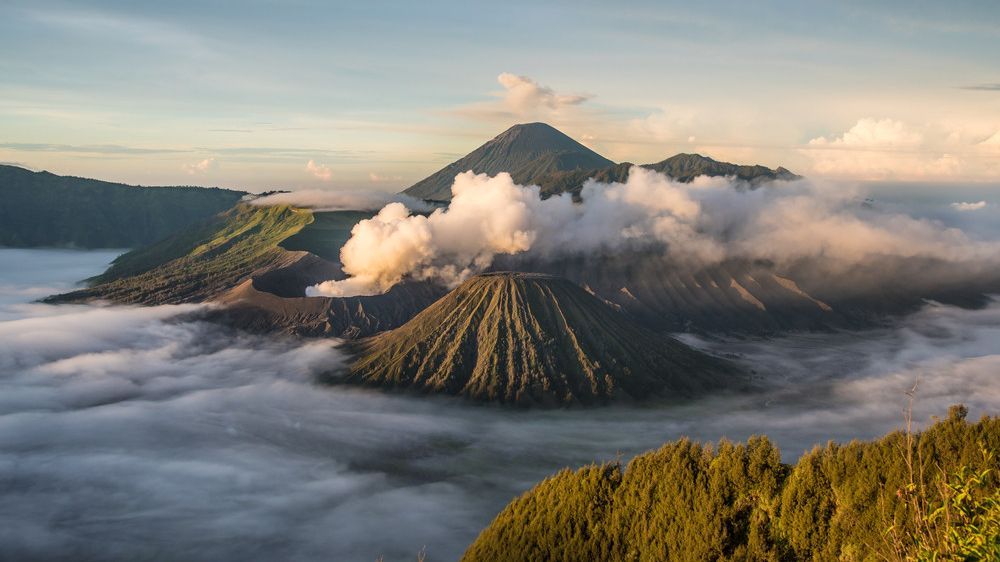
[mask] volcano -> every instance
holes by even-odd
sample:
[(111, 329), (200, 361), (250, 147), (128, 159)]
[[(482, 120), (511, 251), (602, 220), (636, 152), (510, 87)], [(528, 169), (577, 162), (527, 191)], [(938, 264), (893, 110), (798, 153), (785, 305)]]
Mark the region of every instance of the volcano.
[(426, 200), (447, 201), (452, 198), (451, 187), (457, 174), (471, 170), (477, 173), (486, 173), (492, 176), (502, 172), (509, 172), (515, 181), (521, 185), (534, 183), (541, 178), (557, 172), (576, 170), (592, 170), (614, 166), (613, 162), (591, 150), (553, 127), (544, 123), (516, 124), (467, 155), (403, 191), (408, 195)]
[(497, 272), (471, 278), (399, 328), (355, 344), (359, 355), (343, 382), (463, 396), (474, 400), (522, 405), (544, 405), (601, 404), (620, 397), (641, 399), (653, 396), (684, 398), (710, 390), (734, 386), (736, 370), (727, 363), (694, 349), (674, 339), (644, 330), (608, 304), (566, 279), (541, 274)]

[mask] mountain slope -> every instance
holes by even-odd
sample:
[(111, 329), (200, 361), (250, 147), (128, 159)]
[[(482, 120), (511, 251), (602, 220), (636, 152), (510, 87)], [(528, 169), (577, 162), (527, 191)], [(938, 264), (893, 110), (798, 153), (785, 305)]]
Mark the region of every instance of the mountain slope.
[(544, 123), (531, 123), (515, 125), (459, 160), (449, 165), (405, 190), (405, 194), (428, 200), (446, 201), (451, 199), (451, 186), (457, 174), (470, 170), (491, 175), (508, 171), (515, 181), (522, 184), (534, 183), (536, 179), (555, 172), (571, 170), (589, 170), (609, 167), (615, 164), (554, 128)]
[(105, 299), (121, 303), (146, 304), (167, 304), (205, 301), (235, 286), (255, 273), (289, 264), (297, 260), (303, 252), (289, 252), (278, 247), (279, 243), (297, 232), (313, 220), (312, 212), (285, 206), (263, 207), (242, 204), (196, 227), (151, 245), (120, 256), (105, 273), (90, 280), (92, 287), (49, 298), (49, 302), (60, 302)]
[(753, 183), (758, 183), (777, 180), (790, 180), (801, 179), (799, 176), (782, 167), (773, 170), (761, 165), (739, 165), (726, 162), (722, 162), (697, 154), (690, 154), (680, 153), (657, 163), (643, 165), (643, 167), (663, 173), (681, 182), (689, 182), (699, 175), (718, 176), (734, 176), (739, 179)]
[(48, 172), (35, 172), (14, 166), (0, 165), (0, 196), (4, 203), (0, 208), (0, 246), (27, 247), (55, 246), (59, 247), (106, 248), (138, 247), (150, 243), (232, 207), (247, 193), (215, 188), (183, 187), (139, 187), (90, 179), (56, 175)]
[[(753, 187), (770, 181), (781, 180), (795, 180), (801, 177), (782, 167), (771, 169), (761, 165), (741, 165), (718, 161), (698, 154), (685, 154), (681, 153), (654, 164), (645, 164), (641, 166), (664, 174), (678, 181), (689, 182), (701, 175), (714, 176), (731, 176), (746, 181)], [(602, 183), (623, 182), (627, 180), (632, 163), (622, 163), (596, 170), (575, 170), (554, 172), (536, 179), (534, 183), (540, 186), (543, 197), (566, 193), (570, 193), (578, 197), (584, 183), (590, 178)]]
[(733, 384), (731, 368), (722, 361), (696, 351), (675, 340), (647, 332), (603, 302), (567, 280), (544, 275), (504, 272), (477, 276), (469, 280), (399, 328), (361, 344), (360, 356), (345, 378), (347, 382), (465, 396), (477, 400), (516, 404), (568, 405), (601, 403), (625, 395), (638, 399), (653, 395), (684, 397)]

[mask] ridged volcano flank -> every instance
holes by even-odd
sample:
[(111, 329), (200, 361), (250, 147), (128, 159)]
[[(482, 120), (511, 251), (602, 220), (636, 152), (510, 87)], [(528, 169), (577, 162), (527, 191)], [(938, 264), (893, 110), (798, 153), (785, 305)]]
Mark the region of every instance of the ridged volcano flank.
[(451, 187), (457, 174), (470, 170), (493, 175), (502, 172), (509, 172), (515, 181), (522, 184), (533, 183), (538, 179), (555, 172), (571, 170), (589, 170), (613, 166), (613, 162), (594, 152), (553, 127), (543, 123), (532, 123), (515, 125), (459, 160), (447, 166), (404, 191), (408, 195), (425, 199), (443, 201), (452, 199)]
[(652, 395), (687, 396), (728, 384), (732, 370), (727, 364), (672, 339), (655, 335), (633, 325), (627, 318), (576, 285), (561, 278), (532, 274), (503, 272), (480, 275), (469, 280), (399, 328), (365, 342), (346, 382), (460, 395), (477, 400), (521, 404), (545, 404), (600, 403), (623, 394), (639, 399)]

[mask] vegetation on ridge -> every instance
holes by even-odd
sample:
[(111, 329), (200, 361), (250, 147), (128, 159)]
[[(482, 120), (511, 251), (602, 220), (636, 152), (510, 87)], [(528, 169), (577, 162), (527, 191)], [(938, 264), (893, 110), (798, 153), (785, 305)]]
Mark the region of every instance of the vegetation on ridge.
[(92, 287), (49, 298), (51, 302), (105, 299), (123, 303), (164, 304), (202, 301), (233, 287), (257, 271), (283, 263), (290, 256), (278, 244), (299, 231), (313, 220), (311, 211), (284, 206), (265, 207), (242, 204), (202, 224), (152, 245), (121, 255), (104, 274), (91, 279)]
[(765, 437), (752, 437), (745, 445), (722, 441), (715, 447), (682, 439), (632, 459), (625, 468), (616, 463), (560, 471), (508, 505), (465, 552), (464, 561), (547, 560), (697, 561), (708, 560), (997, 560), (1000, 555), (1000, 461), (992, 454), (1000, 449), (1000, 418), (986, 417), (973, 425), (965, 421), (966, 408), (954, 406), (947, 419), (934, 424), (921, 433), (895, 432), (875, 441), (818, 446), (790, 466), (781, 462), (778, 448)]
[(187, 187), (143, 187), (27, 170), (16, 166), (0, 165), (0, 195), (5, 203), (0, 206), (0, 246), (29, 247), (128, 248), (149, 244), (232, 207), (246, 194), (242, 192), (215, 188)]

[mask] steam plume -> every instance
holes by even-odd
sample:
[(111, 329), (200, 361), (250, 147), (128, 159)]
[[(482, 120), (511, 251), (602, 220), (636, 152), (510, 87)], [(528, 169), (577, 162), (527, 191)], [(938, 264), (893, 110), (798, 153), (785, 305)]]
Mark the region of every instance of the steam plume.
[(625, 183), (602, 184), (591, 180), (584, 185), (579, 205), (565, 194), (542, 200), (538, 186), (517, 186), (506, 172), (493, 177), (466, 172), (456, 176), (451, 205), (425, 216), (413, 215), (400, 203), (386, 204), (375, 218), (358, 223), (340, 254), (348, 280), (322, 282), (306, 290), (309, 295), (345, 296), (381, 293), (406, 277), (437, 280), (451, 286), (490, 266), (496, 256), (526, 253), (544, 258), (578, 254), (591, 255), (629, 249), (655, 248), (666, 252), (673, 260), (690, 265), (710, 265), (728, 258), (768, 259), (780, 264), (808, 258), (821, 258), (827, 268), (846, 267), (875, 256), (928, 257), (953, 262), (1000, 262), (1000, 244), (973, 240), (961, 231), (934, 221), (875, 211), (861, 204), (859, 191), (843, 184), (822, 184), (806, 181), (780, 182), (754, 190), (732, 178), (700, 177), (690, 183), (680, 183), (654, 171), (634, 166)]

